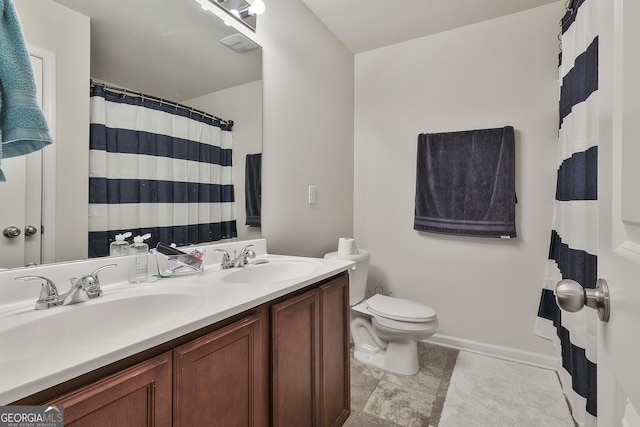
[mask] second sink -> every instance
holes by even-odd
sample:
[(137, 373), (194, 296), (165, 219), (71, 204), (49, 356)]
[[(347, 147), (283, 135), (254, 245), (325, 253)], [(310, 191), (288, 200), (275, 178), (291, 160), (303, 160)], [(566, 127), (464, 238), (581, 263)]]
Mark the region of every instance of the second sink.
[(231, 283), (247, 283), (280, 282), (305, 276), (315, 272), (318, 266), (316, 262), (298, 260), (294, 261), (278, 260), (263, 264), (249, 265), (242, 268), (236, 269), (222, 277), (222, 280)]

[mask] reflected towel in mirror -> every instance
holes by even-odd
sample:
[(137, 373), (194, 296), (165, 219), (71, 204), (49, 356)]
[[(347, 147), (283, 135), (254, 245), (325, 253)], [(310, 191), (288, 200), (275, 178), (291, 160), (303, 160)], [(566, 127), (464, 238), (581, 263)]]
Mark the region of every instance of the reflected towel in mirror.
[(261, 163), (262, 153), (256, 154), (249, 154), (246, 156), (245, 173), (245, 193), (246, 221), (246, 225), (252, 227), (261, 227)]

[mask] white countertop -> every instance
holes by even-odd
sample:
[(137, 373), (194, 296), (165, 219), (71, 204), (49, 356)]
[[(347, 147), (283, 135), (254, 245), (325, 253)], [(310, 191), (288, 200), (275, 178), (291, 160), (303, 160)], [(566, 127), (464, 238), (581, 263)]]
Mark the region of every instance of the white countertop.
[[(189, 276), (165, 278), (153, 283), (131, 284), (124, 280), (113, 283), (103, 282), (104, 297), (79, 304), (42, 310), (33, 310), (37, 292), (29, 300), (21, 299), (7, 304), (0, 291), (0, 337), (4, 337), (0, 343), (0, 405), (12, 402), (181, 336), (290, 293), (349, 269), (354, 262), (324, 259), (270, 255), (262, 253), (257, 256), (275, 262), (299, 262), (314, 263), (314, 272), (303, 276), (278, 282), (256, 283), (230, 283), (222, 280), (223, 276), (240, 269), (221, 270), (217, 264), (208, 262), (203, 273)], [(20, 334), (20, 325), (31, 321), (44, 326), (30, 336)], [(0, 274), (0, 287), (8, 283)], [(118, 300), (128, 299), (127, 304), (119, 305)], [(102, 259), (102, 263), (108, 263), (110, 259)], [(47, 276), (41, 270), (35, 273)], [(66, 287), (58, 285), (63, 293)]]

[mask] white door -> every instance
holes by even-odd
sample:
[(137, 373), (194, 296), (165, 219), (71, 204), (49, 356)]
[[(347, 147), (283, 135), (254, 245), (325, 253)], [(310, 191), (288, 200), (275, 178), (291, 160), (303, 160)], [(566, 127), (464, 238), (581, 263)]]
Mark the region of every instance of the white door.
[[(40, 264), (42, 260), (41, 230), (42, 220), (42, 150), (26, 155), (2, 160), (1, 165), (7, 181), (0, 184), (0, 198), (2, 202), (0, 210), (0, 225), (4, 234), (0, 238), (0, 268), (10, 268), (24, 266), (28, 264)], [(31, 55), (31, 61), (37, 88), (39, 105), (43, 106), (43, 58)]]
[(24, 266), (28, 264), (40, 264), (42, 260), (41, 251), (41, 213), (41, 188), (42, 152), (38, 151), (29, 155), (2, 160), (2, 168), (7, 178), (6, 182), (0, 183), (0, 223), (3, 233), (0, 239), (0, 268), (10, 268)]
[(599, 79), (599, 91), (603, 96), (599, 159), (599, 175), (600, 231), (598, 263), (598, 275), (607, 281), (610, 289), (611, 311), (609, 323), (600, 322), (598, 334), (598, 426), (640, 426), (637, 412), (640, 408), (640, 37), (640, 0), (600, 0), (602, 25), (600, 34)]

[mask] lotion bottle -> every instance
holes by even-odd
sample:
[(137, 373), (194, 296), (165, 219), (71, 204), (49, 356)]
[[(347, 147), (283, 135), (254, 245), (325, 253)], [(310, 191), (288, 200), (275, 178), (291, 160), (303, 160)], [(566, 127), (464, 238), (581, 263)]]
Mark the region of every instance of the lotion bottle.
[(132, 234), (131, 232), (127, 232), (122, 234), (117, 234), (114, 241), (110, 245), (110, 249), (109, 256), (121, 256), (129, 254), (130, 244), (125, 239), (130, 237)]
[(131, 244), (129, 249), (130, 259), (129, 282), (132, 283), (137, 283), (146, 282), (148, 279), (148, 258), (149, 246), (143, 241), (152, 236), (148, 233), (142, 236), (135, 236), (133, 244)]

